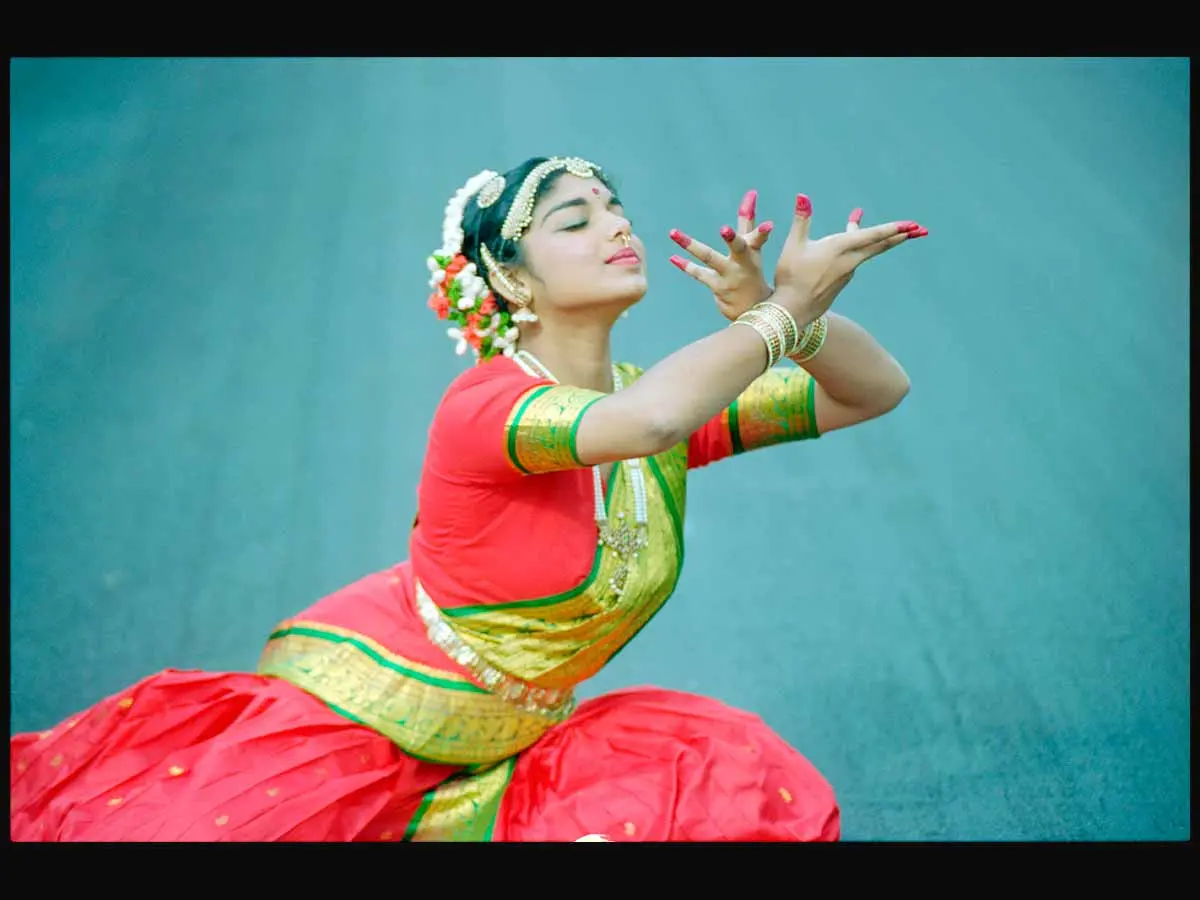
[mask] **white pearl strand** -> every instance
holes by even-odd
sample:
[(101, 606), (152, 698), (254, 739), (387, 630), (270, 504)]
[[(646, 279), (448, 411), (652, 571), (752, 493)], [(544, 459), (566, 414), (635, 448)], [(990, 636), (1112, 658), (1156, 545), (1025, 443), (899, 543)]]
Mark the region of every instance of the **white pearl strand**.
[[(640, 458), (624, 460), (630, 470), (634, 499), (635, 528), (631, 530), (623, 522), (617, 528), (610, 525), (605, 504), (603, 485), (599, 466), (593, 466), (594, 516), (598, 530), (598, 544), (608, 546), (618, 554), (620, 562), (610, 579), (610, 587), (618, 598), (623, 592), (629, 571), (629, 558), (638, 559), (638, 551), (648, 545), (648, 510), (644, 477)], [(521, 350), (514, 355), (514, 361), (529, 375), (558, 382), (554, 375), (528, 351)], [(623, 382), (617, 367), (613, 366), (614, 385), (617, 391), (623, 389)], [(618, 512), (618, 519), (624, 519), (624, 512)]]

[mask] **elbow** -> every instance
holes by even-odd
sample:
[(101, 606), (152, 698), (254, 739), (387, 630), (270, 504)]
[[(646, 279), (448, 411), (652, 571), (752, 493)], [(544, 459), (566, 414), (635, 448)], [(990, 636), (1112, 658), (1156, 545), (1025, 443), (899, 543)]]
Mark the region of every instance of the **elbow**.
[(649, 414), (646, 419), (641, 430), (645, 452), (640, 455), (645, 457), (661, 454), (689, 438), (690, 432), (669, 416), (661, 414)]
[(903, 371), (898, 369), (896, 375), (888, 379), (886, 383), (881, 382), (874, 387), (870, 393), (869, 398), (857, 405), (863, 420), (876, 419), (894, 411), (903, 401), (910, 391), (910, 383), (907, 376)]
[(900, 405), (909, 393), (911, 385), (909, 378), (903, 370), (899, 370), (897, 378), (890, 384), (886, 391), (882, 392), (880, 414), (885, 414), (894, 410)]

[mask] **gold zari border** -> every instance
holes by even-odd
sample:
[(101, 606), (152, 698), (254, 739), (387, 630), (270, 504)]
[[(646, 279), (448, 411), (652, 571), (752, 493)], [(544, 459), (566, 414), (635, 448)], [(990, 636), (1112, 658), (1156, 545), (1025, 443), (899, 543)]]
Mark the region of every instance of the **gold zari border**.
[(390, 653), (362, 635), (314, 622), (286, 622), (270, 637), (258, 667), (259, 674), (281, 678), (324, 701), (331, 709), (384, 735), (412, 757), (439, 764), (472, 765), (494, 763), (514, 755), (534, 743), (552, 724), (540, 716), (524, 713), (454, 673), (442, 672)]
[(405, 836), (406, 840), (421, 842), (482, 842), (489, 841), (504, 793), (510, 781), (516, 760), (508, 759), (482, 772), (466, 773), (452, 777), (427, 794), (412, 821)]
[(735, 454), (793, 441), (819, 438), (814, 411), (814, 380), (806, 370), (792, 367), (772, 369), (755, 380), (731, 406), (728, 413), (729, 427)]
[[(659, 610), (674, 591), (683, 562), (682, 523), (686, 499), (687, 443), (640, 462), (646, 489), (648, 543), (629, 564), (623, 591), (618, 595), (610, 584), (622, 561), (608, 546), (598, 546), (591, 573), (579, 587), (553, 597), (443, 611), (444, 621), (473, 652), (498, 669), (536, 687), (549, 690), (566, 690), (598, 672)], [(606, 508), (610, 523), (633, 523), (636, 510), (629, 466), (623, 462), (613, 467)], [(632, 367), (622, 366), (622, 379), (631, 384), (640, 373)]]
[(515, 403), (506, 423), (504, 434), (507, 457), (516, 468), (526, 474), (537, 474), (582, 467), (575, 455), (574, 434), (580, 418), (588, 405), (606, 396), (601, 392), (563, 385), (542, 385), (531, 388)]

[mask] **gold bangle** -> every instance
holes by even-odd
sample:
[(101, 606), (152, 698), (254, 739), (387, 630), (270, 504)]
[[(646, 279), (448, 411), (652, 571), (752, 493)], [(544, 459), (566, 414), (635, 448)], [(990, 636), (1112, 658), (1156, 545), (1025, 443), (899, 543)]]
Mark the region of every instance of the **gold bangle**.
[(790, 345), (789, 337), (785, 329), (777, 319), (761, 310), (752, 308), (744, 313), (739, 317), (748, 322), (758, 323), (773, 335), (779, 346), (779, 359), (788, 353)]
[(765, 371), (770, 369), (776, 365), (782, 357), (782, 345), (778, 335), (770, 326), (766, 325), (755, 317), (748, 317), (744, 314), (731, 322), (731, 327), (735, 325), (741, 325), (752, 328), (766, 344), (768, 353), (768, 362)]
[(828, 324), (826, 315), (822, 315), (803, 330), (799, 344), (789, 357), (793, 362), (800, 364), (811, 360), (819, 353), (823, 346), (827, 335)]
[(780, 328), (785, 350), (785, 355), (794, 352), (800, 344), (801, 332), (792, 314), (785, 308), (778, 304), (771, 301), (762, 301), (750, 309), (765, 316)]

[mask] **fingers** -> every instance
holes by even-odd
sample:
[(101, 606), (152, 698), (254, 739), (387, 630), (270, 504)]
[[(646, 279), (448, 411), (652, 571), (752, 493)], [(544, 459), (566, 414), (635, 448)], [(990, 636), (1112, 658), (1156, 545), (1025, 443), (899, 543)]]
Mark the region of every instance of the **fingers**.
[(748, 252), (748, 245), (746, 240), (741, 234), (735, 233), (733, 229), (727, 225), (722, 227), (720, 233), (722, 238), (728, 247), (732, 258), (743, 258)]
[(807, 242), (811, 225), (812, 205), (808, 197), (803, 194), (798, 194), (796, 200), (795, 213), (792, 226), (786, 239), (786, 243), (801, 245)]
[(690, 276), (715, 292), (720, 286), (719, 276), (714, 270), (697, 264), (674, 254), (670, 259), (671, 263)]
[[(846, 246), (851, 249), (862, 250), (878, 242), (901, 234), (905, 237), (914, 236), (923, 236), (928, 233), (918, 223), (910, 221), (900, 221), (845, 232)], [(914, 234), (917, 232), (925, 232), (922, 234)]]
[(902, 227), (897, 233), (882, 238), (875, 243), (859, 250), (862, 259), (869, 259), (895, 247), (909, 240), (920, 238), (928, 235), (928, 230), (914, 222), (892, 223)]
[(754, 230), (756, 226), (756, 211), (757, 191), (752, 189), (746, 193), (742, 200), (738, 210), (737, 230), (739, 234), (746, 234)]
[(721, 230), (721, 236), (729, 248), (731, 257), (744, 264), (751, 264), (758, 265), (747, 258), (748, 253), (760, 250), (766, 243), (773, 228), (773, 222), (766, 222), (746, 234), (736, 234), (730, 226), (724, 226)]
[(846, 230), (848, 231), (856, 231), (860, 230), (861, 221), (863, 214), (863, 208), (857, 208), (852, 211), (849, 217)]
[(888, 237), (884, 238), (869, 246), (858, 251), (863, 260), (870, 259), (883, 253), (911, 239), (912, 232), (903, 231)]
[(758, 251), (766, 244), (773, 229), (773, 222), (768, 221), (763, 223), (755, 228), (748, 234), (744, 236), (745, 244), (752, 250)]
[(672, 229), (669, 235), (677, 244), (705, 264), (718, 272), (724, 272), (727, 267), (727, 259), (707, 245), (692, 238), (676, 229)]

